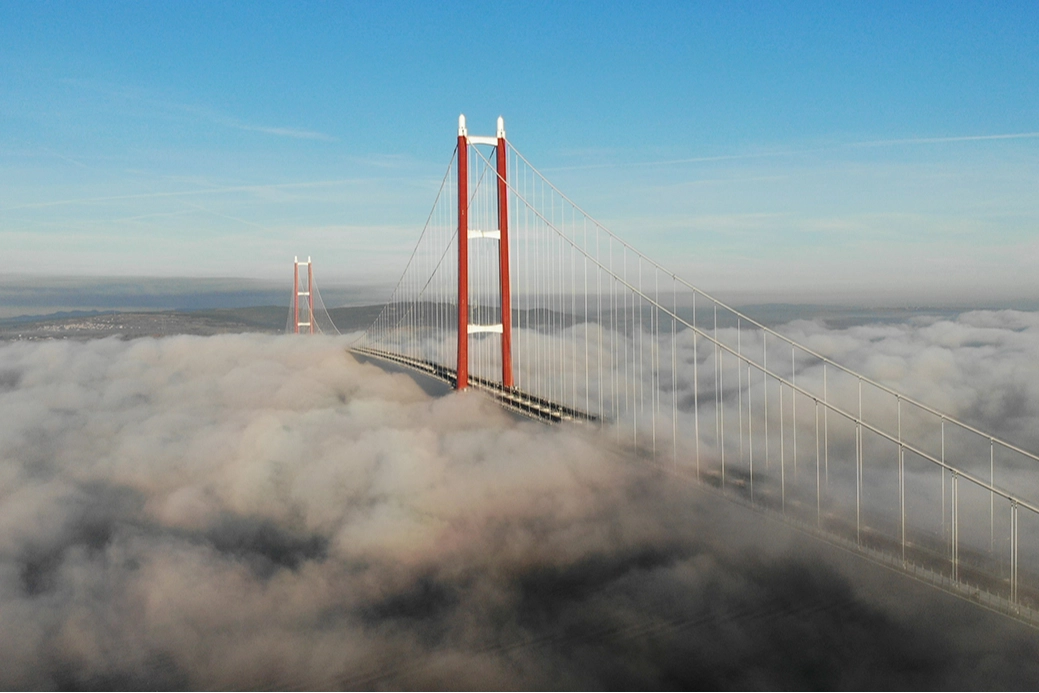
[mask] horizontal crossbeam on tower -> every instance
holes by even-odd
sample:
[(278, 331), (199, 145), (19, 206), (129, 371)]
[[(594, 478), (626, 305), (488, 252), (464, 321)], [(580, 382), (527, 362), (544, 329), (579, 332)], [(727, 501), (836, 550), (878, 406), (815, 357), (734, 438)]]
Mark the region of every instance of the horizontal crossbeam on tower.
[(468, 324), (467, 329), (469, 334), (486, 333), (492, 333), (503, 334), (503, 324), (489, 325), (480, 325)]

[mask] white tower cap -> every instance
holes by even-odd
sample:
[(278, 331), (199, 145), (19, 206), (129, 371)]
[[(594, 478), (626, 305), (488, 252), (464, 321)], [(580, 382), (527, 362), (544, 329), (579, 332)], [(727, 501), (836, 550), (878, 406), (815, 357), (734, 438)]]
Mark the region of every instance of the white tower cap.
[(497, 132), (496, 136), (499, 138), (504, 139), (505, 135), (504, 121), (502, 116), (499, 116), (497, 120)]
[(459, 136), (467, 136), (466, 123), (464, 114), (460, 114), (458, 122), (459, 124), (459, 128), (458, 132)]

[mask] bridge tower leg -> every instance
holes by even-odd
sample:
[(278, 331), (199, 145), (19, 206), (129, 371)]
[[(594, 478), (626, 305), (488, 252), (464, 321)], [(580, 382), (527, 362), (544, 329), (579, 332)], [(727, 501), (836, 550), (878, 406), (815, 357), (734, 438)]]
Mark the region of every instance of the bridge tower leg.
[(459, 122), (457, 152), (457, 166), (458, 180), (457, 184), (458, 200), (458, 297), (456, 389), (463, 390), (468, 387), (468, 220), (468, 139), (464, 115), (459, 115)]
[(314, 335), (315, 331), (314, 306), (313, 275), (311, 258), (308, 255), (307, 266), (307, 288), (308, 310), (308, 315), (309, 333)]
[(298, 303), (299, 295), (299, 265), (298, 256), (294, 258), (294, 272), (292, 296), (292, 320), (294, 329), (294, 333), (298, 334), (299, 330), (299, 307)]
[(511, 350), (511, 300), (509, 255), (507, 187), (507, 165), (505, 132), (503, 118), (499, 117), (497, 123), (496, 163), (498, 178), (497, 193), (499, 232), (499, 268), (502, 334), (501, 339), (502, 361), (502, 383), (504, 388), (511, 389), (513, 385)]

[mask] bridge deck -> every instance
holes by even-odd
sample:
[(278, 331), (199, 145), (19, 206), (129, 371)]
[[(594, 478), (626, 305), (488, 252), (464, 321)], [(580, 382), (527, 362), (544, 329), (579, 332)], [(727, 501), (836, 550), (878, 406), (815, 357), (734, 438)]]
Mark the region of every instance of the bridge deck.
[[(505, 388), (499, 383), (475, 376), (469, 375), (470, 387), (485, 392), (508, 409), (540, 421), (554, 423), (565, 421), (599, 421), (597, 416), (529, 394), (517, 388)], [(454, 370), (433, 362), (366, 347), (353, 347), (348, 349), (353, 353), (401, 365), (456, 386), (458, 373)]]

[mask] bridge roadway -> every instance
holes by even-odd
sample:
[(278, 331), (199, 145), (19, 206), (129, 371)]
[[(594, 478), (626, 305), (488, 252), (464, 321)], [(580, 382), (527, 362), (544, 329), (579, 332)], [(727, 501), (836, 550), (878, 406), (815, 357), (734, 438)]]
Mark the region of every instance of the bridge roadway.
[[(526, 393), (516, 388), (505, 388), (499, 383), (469, 374), (469, 386), (486, 393), (507, 409), (543, 422), (554, 423), (565, 421), (598, 421), (597, 416)], [(457, 371), (434, 362), (367, 347), (351, 347), (349, 351), (356, 354), (398, 364), (446, 382), (453, 386), (457, 386)]]

